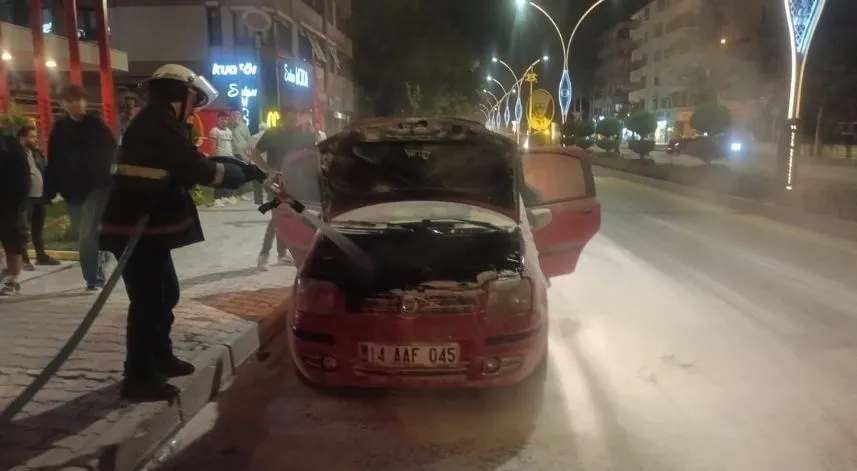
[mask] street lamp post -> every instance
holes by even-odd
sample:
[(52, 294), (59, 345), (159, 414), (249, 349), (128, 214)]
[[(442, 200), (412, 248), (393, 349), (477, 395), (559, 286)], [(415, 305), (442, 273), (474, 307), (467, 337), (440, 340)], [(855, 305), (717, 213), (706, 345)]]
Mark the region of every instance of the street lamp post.
[(505, 110), (503, 116), (505, 126), (508, 126), (511, 118), (508, 102), (508, 98), (509, 92), (500, 82), (490, 75), (485, 78), (489, 82), (494, 82), (500, 87), (504, 94), (500, 99), (498, 103), (498, 117), (500, 112), (499, 108), (502, 104), (505, 96)]
[[(515, 131), (516, 139), (519, 134), (520, 126), (520, 114), (518, 110), (522, 106), (521, 103), (520, 82), (517, 75), (511, 67), (505, 62), (497, 57), (493, 57), (492, 62), (501, 64), (512, 74), (515, 84), (512, 88), (515, 92), (516, 96), (515, 113), (515, 119), (516, 127)], [(507, 98), (507, 110), (508, 108), (508, 102), (509, 98)]]
[[(557, 33), (562, 47), (563, 55), (563, 67), (558, 90), (558, 94), (562, 120), (562, 124), (566, 122), (568, 112), (570, 108), (572, 99), (572, 89), (568, 67), (570, 46), (575, 34), (583, 21), (594, 9), (606, 0), (596, 0), (581, 16), (575, 25), (567, 41), (565, 39), (560, 29), (555, 21), (548, 12), (533, 1), (523, 0), (516, 0), (516, 4), (518, 8), (522, 8), (528, 4), (539, 11), (550, 21)], [(787, 2), (790, 0), (783, 0)]]
[[(786, 194), (790, 192), (795, 188), (795, 182), (797, 175), (797, 156), (799, 145), (799, 125), (803, 79), (807, 57), (815, 30), (827, 0), (783, 0), (789, 33), (790, 51), (790, 81), (786, 120), (786, 132), (779, 146), (777, 171)], [(781, 152), (784, 147), (786, 152)]]
[(494, 122), (495, 115), (494, 111), (499, 108), (499, 100), (495, 94), (490, 91), (486, 89), (482, 89), (482, 92), (487, 94), (494, 99), (494, 104), (491, 105), (490, 110), (491, 118), (490, 122), (492, 127), (499, 124), (499, 122)]
[[(518, 123), (518, 133), (519, 135), (523, 116), (523, 106), (521, 102), (522, 98), (521, 86), (524, 81), (528, 81), (528, 77), (532, 76), (531, 72), (534, 67), (541, 62), (546, 62), (549, 60), (548, 56), (543, 56), (542, 58), (538, 59), (529, 65), (524, 71), (520, 78), (516, 80), (516, 81), (507, 93), (500, 97), (500, 100), (507, 99), (509, 98), (509, 94), (514, 93), (517, 95), (517, 100), (515, 110), (516, 116), (516, 120)], [(532, 82), (531, 82), (530, 91), (530, 95), (532, 95)]]

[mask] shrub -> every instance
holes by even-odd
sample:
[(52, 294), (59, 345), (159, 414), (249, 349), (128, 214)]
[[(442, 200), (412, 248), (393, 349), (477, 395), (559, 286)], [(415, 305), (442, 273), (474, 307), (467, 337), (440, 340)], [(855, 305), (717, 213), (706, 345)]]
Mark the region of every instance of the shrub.
[(641, 159), (647, 157), (650, 153), (654, 151), (655, 147), (655, 140), (630, 140), (628, 144), (631, 151), (639, 155)]
[(608, 139), (618, 139), (622, 132), (622, 124), (617, 118), (609, 117), (598, 122), (595, 128), (596, 133), (603, 136)]
[(620, 140), (616, 138), (605, 138), (598, 138), (596, 142), (597, 147), (609, 152), (619, 152)]
[(191, 195), (195, 204), (199, 206), (211, 205), (214, 200), (214, 190), (209, 187), (198, 186), (194, 186), (191, 191)]
[(628, 130), (636, 134), (643, 140), (657, 130), (657, 121), (656, 117), (653, 113), (646, 111), (637, 111), (630, 116), (626, 121), (625, 126)]
[(724, 132), (731, 126), (731, 115), (727, 107), (715, 102), (698, 105), (695, 109), (690, 119), (690, 124), (696, 131), (710, 135), (716, 135)]
[(575, 145), (585, 150), (587, 150), (591, 148), (594, 144), (594, 142), (592, 138), (586, 137), (584, 138), (576, 138), (575, 141)]
[(683, 152), (688, 155), (698, 158), (708, 164), (716, 160), (722, 159), (726, 157), (723, 147), (710, 137), (701, 137), (692, 140), (687, 144)]
[(574, 127), (574, 135), (577, 137), (587, 137), (592, 136), (595, 132), (595, 127), (591, 120), (587, 120), (577, 121)]

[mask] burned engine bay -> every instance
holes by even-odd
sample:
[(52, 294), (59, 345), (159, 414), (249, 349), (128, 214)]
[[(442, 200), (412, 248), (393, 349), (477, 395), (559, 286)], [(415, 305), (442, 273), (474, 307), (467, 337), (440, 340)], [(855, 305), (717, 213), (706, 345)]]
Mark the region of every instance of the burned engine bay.
[(385, 293), (394, 290), (419, 290), (429, 283), (441, 282), (453, 289), (457, 287), (472, 289), (486, 278), (492, 279), (523, 275), (522, 239), (520, 229), (507, 231), (478, 229), (446, 232), (413, 227), (378, 230), (351, 230), (342, 232), (369, 255), (376, 262), (374, 279), (370, 280), (360, 275), (350, 258), (343, 254), (335, 244), (325, 239), (319, 241), (312, 256), (306, 262), (302, 275), (315, 279), (332, 282), (346, 295), (346, 305), (354, 306), (364, 297)]

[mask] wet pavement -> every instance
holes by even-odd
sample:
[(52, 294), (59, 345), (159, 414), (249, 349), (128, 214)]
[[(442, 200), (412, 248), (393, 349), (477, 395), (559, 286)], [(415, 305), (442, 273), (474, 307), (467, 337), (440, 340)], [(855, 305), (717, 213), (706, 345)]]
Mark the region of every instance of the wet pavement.
[(597, 184), (605, 215), (601, 234), (588, 246), (574, 275), (554, 279), (550, 294), (551, 312), (549, 381), (542, 387), (529, 386), (516, 394), (436, 393), (410, 394), (334, 394), (310, 390), (295, 378), (281, 338), (267, 362), (248, 365), (232, 386), (190, 423), (149, 469), (190, 470), (411, 471), (541, 470), (686, 471), (857, 471), (857, 243), (832, 238), (707, 205), (617, 179), (599, 178)]

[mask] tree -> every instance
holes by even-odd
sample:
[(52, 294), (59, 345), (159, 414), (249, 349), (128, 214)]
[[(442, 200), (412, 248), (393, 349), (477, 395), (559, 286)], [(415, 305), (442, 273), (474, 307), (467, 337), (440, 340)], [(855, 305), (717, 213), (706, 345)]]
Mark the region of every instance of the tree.
[(729, 111), (726, 107), (715, 102), (709, 102), (696, 107), (690, 119), (690, 125), (699, 132), (711, 135), (716, 135), (725, 132), (731, 126), (731, 116)]
[(471, 42), (450, 25), (441, 8), (435, 8), (431, 2), (414, 1), (362, 0), (354, 3), (355, 13), (351, 18), (349, 29), (355, 44), (355, 78), (364, 91), (371, 113), (376, 115), (411, 114), (416, 112), (407, 89), (419, 88), (421, 96), (418, 110), (420, 114), (469, 114), (478, 101), (479, 79), (477, 71), (479, 61)]
[(595, 130), (599, 137), (596, 143), (597, 146), (602, 149), (609, 152), (618, 152), (621, 140), (620, 138), (622, 131), (622, 124), (618, 119), (611, 117), (607, 117), (606, 119), (600, 120), (596, 126)]
[(657, 128), (657, 122), (656, 117), (653, 113), (645, 111), (636, 111), (626, 121), (626, 128), (630, 131), (638, 135), (639, 139), (631, 140), (628, 144), (630, 149), (634, 152), (638, 154), (641, 159), (645, 158), (654, 150), (655, 144), (653, 140), (644, 139), (653, 133)]
[(646, 111), (637, 111), (632, 114), (626, 121), (625, 125), (628, 130), (638, 135), (642, 139), (644, 139), (657, 130), (657, 121), (656, 117), (653, 113)]

